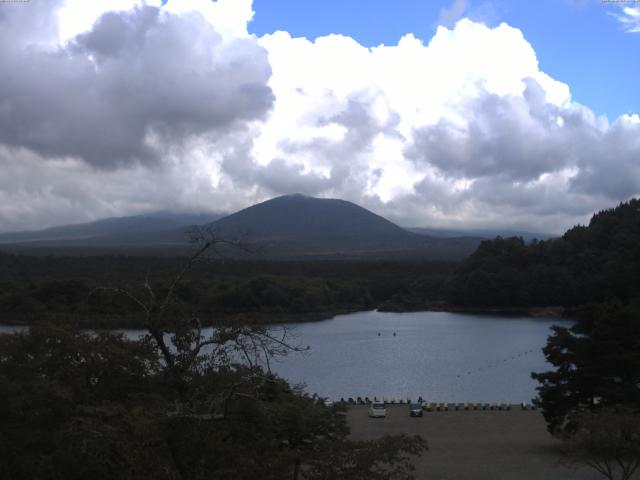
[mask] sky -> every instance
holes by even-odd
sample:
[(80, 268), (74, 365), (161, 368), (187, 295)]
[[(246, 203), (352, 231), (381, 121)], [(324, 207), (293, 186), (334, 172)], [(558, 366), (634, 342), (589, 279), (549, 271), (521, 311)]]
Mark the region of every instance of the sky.
[(588, 220), (592, 213), (640, 195), (640, 21), (640, 2), (581, 0), (540, 0), (533, 2), (454, 0), (440, 1), (146, 0), (32, 0), (24, 2), (0, 2), (0, 231), (24, 230), (162, 210), (231, 212), (279, 195), (294, 193), (350, 200), (404, 226), (519, 229), (556, 233)]

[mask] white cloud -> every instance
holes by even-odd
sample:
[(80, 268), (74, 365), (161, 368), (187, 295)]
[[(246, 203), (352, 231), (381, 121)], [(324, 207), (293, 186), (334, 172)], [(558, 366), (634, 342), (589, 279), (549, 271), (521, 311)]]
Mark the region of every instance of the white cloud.
[[(535, 53), (520, 31), (505, 24), (492, 28), (464, 19), (452, 29), (440, 27), (427, 45), (412, 35), (404, 36), (396, 46), (383, 46), (367, 49), (348, 37), (334, 35), (311, 41), (280, 32), (260, 38), (260, 44), (267, 49), (273, 73), (270, 83), (276, 97), (273, 111), (252, 152), (258, 164), (267, 165), (271, 159), (304, 165), (306, 175), (325, 175), (324, 195), (344, 197), (363, 203), (406, 223), (417, 224), (466, 222), (470, 211), (476, 220), (482, 208), (472, 208), (475, 178), (486, 177), (500, 184), (547, 175), (556, 175), (577, 159), (568, 157), (567, 143), (572, 140), (558, 124), (584, 117), (590, 128), (599, 129), (602, 122), (589, 111), (572, 103), (568, 86), (553, 79), (540, 70)], [(427, 183), (430, 191), (422, 200), (424, 209), (411, 208), (411, 215), (404, 215), (402, 206), (425, 195)], [(538, 220), (541, 228), (561, 229), (557, 214)], [(551, 186), (568, 192), (567, 181)], [(486, 212), (479, 221), (495, 222)], [(334, 173), (339, 165), (344, 176), (338, 179)], [(356, 119), (348, 124), (338, 120), (347, 117)], [(354, 101), (358, 106), (359, 116), (353, 116)], [(523, 207), (522, 218), (531, 219)], [(568, 223), (564, 216), (562, 226)]]
[[(0, 67), (11, 75), (0, 86), (0, 230), (8, 230), (165, 208), (204, 208), (230, 211), (276, 195), (297, 192), (350, 199), (406, 225), (473, 226), (505, 226), (557, 232), (587, 218), (591, 212), (640, 193), (640, 118), (633, 114), (610, 122), (572, 101), (569, 86), (541, 72), (535, 52), (519, 30), (503, 23), (493, 28), (462, 18), (451, 28), (440, 27), (427, 43), (408, 33), (395, 45), (366, 48), (348, 36), (332, 35), (311, 40), (279, 32), (257, 38), (246, 31), (253, 14), (251, 0), (171, 0), (162, 8), (134, 0), (85, 4), (84, 0), (34, 1), (31, 17), (18, 8), (0, 28)], [(449, 15), (460, 16), (465, 2), (455, 2)], [(72, 13), (85, 12), (85, 20), (74, 22)], [(47, 13), (58, 11), (60, 23)], [(119, 13), (100, 16), (114, 7)], [(50, 96), (52, 85), (60, 94)]]
[(640, 7), (636, 7), (622, 6), (620, 13), (611, 13), (621, 24), (622, 28), (626, 31), (632, 33), (640, 33)]

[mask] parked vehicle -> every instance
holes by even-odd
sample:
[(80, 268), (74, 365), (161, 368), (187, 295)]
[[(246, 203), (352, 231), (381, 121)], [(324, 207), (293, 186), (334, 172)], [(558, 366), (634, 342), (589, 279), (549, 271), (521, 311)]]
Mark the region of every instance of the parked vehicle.
[(423, 415), (423, 409), (421, 404), (419, 403), (411, 403), (409, 406), (409, 415), (412, 417), (422, 417)]
[(376, 418), (382, 418), (386, 417), (386, 408), (384, 403), (382, 402), (374, 402), (369, 406), (368, 413), (369, 417)]

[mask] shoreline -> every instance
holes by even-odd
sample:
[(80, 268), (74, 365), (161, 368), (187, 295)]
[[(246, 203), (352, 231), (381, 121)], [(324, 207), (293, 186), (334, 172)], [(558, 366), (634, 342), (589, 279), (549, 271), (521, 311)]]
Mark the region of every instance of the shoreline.
[[(247, 324), (264, 325), (316, 322), (332, 319), (337, 316), (376, 311), (386, 313), (439, 312), (446, 312), (464, 314), (502, 316), (508, 317), (513, 316), (535, 318), (549, 318), (566, 319), (566, 309), (560, 306), (546, 307), (467, 307), (438, 304), (433, 304), (415, 308), (386, 308), (382, 305), (372, 309), (361, 309), (349, 308), (326, 311), (300, 313), (278, 312), (214, 313), (220, 320), (207, 322), (203, 321), (203, 326), (208, 327), (218, 324), (242, 322)], [(145, 329), (142, 325), (131, 317), (111, 316), (88, 318), (80, 318), (77, 314), (66, 318), (55, 317), (42, 321), (34, 321), (30, 319), (0, 318), (0, 326), (15, 327), (26, 327), (40, 323), (60, 323), (76, 325), (81, 328), (116, 329)]]
[(464, 313), (480, 315), (517, 316), (521, 316), (535, 318), (547, 317), (558, 318), (564, 318), (565, 308), (560, 306), (548, 307), (462, 307), (452, 306), (450, 307), (443, 307), (439, 309), (434, 308), (427, 311), (444, 311), (454, 313)]

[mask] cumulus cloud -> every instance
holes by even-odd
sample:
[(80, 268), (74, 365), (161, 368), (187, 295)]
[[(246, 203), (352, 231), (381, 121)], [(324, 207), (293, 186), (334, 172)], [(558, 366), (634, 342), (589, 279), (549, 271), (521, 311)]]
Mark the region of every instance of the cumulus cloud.
[(564, 128), (563, 110), (551, 104), (545, 104), (540, 86), (533, 80), (528, 80), (528, 84), (522, 96), (509, 95), (503, 96), (485, 93), (476, 98), (463, 101), (456, 107), (461, 120), (442, 118), (435, 124), (417, 128), (413, 134), (413, 140), (406, 149), (406, 155), (417, 162), (433, 166), (449, 178), (461, 178), (500, 177), (501, 181), (530, 181), (543, 174), (561, 170), (572, 161), (571, 139)]
[[(167, 148), (182, 144), (188, 137), (206, 134), (213, 138), (228, 135), (248, 122), (264, 117), (272, 105), (273, 96), (267, 82), (271, 73), (265, 51), (251, 38), (240, 38), (225, 42), (220, 34), (197, 12), (175, 15), (151, 6), (141, 6), (129, 11), (107, 13), (100, 17), (90, 31), (79, 35), (64, 45), (49, 49), (30, 45), (2, 50), (3, 80), (0, 84), (0, 142), (10, 146), (27, 148), (45, 157), (74, 157), (101, 168), (112, 168), (132, 162), (158, 163)], [(12, 24), (10, 13), (4, 21)], [(41, 8), (42, 0), (35, 6)]]
[[(640, 117), (629, 114), (611, 122), (572, 100), (569, 87), (541, 71), (535, 52), (519, 30), (503, 23), (493, 28), (463, 17), (467, 2), (456, 0), (443, 16), (434, 36), (426, 42), (408, 33), (397, 44), (367, 48), (345, 35), (331, 35), (311, 40), (280, 31), (257, 39), (245, 28), (253, 15), (251, 0), (170, 0), (162, 7), (160, 1), (124, 0), (85, 2), (81, 0), (31, 0), (28, 10), (17, 4), (0, 10), (0, 229), (5, 231), (169, 208), (232, 211), (277, 195), (297, 192), (352, 200), (406, 226), (511, 227), (557, 232), (586, 219), (593, 212), (640, 193)], [(86, 10), (86, 19), (77, 22), (71, 13)]]
[[(539, 69), (537, 56), (520, 31), (504, 24), (494, 28), (463, 19), (453, 29), (439, 28), (428, 45), (408, 34), (395, 45), (367, 49), (347, 37), (335, 35), (311, 41), (280, 32), (263, 37), (260, 42), (268, 51), (274, 74), (270, 83), (276, 96), (273, 112), (252, 150), (256, 165), (268, 165), (272, 158), (298, 166), (299, 179), (315, 178), (313, 194), (323, 185), (324, 195), (347, 197), (405, 224), (471, 225), (497, 224), (560, 231), (592, 212), (595, 205), (607, 205), (640, 191), (640, 186), (632, 172), (638, 169), (630, 152), (637, 152), (630, 121), (625, 124), (624, 152), (620, 150), (620, 128), (572, 101), (568, 86), (549, 77)], [(627, 172), (623, 181), (613, 174), (608, 182), (597, 182), (598, 174), (588, 180), (589, 169), (605, 168), (612, 161)], [(342, 166), (340, 177), (334, 172), (337, 166)], [(277, 131), (287, 131), (284, 139)]]
[(203, 211), (226, 212), (237, 210), (256, 201), (256, 197), (249, 191), (240, 190), (233, 184), (217, 177), (216, 169), (212, 166), (211, 159), (215, 152), (202, 145), (189, 145), (190, 154), (188, 159), (183, 159), (182, 155), (166, 157), (164, 168), (149, 169), (139, 164), (123, 168), (98, 171), (88, 163), (75, 159), (50, 160), (28, 150), (0, 147), (0, 226), (2, 231), (43, 228), (49, 226), (90, 221), (113, 216), (124, 216), (156, 211), (163, 208), (186, 211)]

